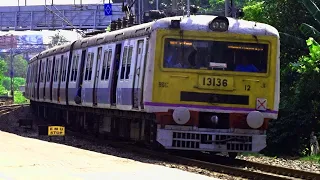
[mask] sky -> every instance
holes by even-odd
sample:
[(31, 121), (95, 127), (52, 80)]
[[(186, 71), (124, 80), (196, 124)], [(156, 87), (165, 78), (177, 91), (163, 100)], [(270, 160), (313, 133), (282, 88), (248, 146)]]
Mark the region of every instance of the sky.
[[(19, 6), (32, 5), (45, 5), (45, 2), (47, 5), (51, 5), (52, 1), (54, 5), (68, 4), (78, 4), (82, 1), (82, 4), (98, 4), (107, 3), (109, 2), (109, 0), (0, 0), (0, 6), (18, 6), (19, 3), (21, 5)], [(49, 31), (43, 30), (45, 31), (26, 31), (14, 32), (16, 31), (2, 32), (0, 30), (0, 36), (3, 35), (7, 35), (5, 34), (11, 33), (15, 35), (28, 35), (30, 34), (43, 35), (44, 43), (48, 43), (51, 39), (49, 37), (54, 35), (55, 34), (59, 32), (57, 31)], [(59, 30), (60, 34), (64, 36), (70, 41), (76, 40), (77, 39), (81, 37), (75, 32), (63, 30)], [(111, 0), (110, 1), (111, 2), (113, 1)]]

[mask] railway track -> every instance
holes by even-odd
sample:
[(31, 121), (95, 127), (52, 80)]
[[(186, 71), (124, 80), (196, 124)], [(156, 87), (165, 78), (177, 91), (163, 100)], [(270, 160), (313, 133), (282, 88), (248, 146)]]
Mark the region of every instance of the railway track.
[(166, 152), (161, 152), (148, 149), (137, 146), (132, 143), (124, 142), (115, 142), (111, 140), (99, 140), (91, 136), (84, 135), (73, 131), (67, 130), (67, 134), (75, 136), (100, 143), (107, 144), (115, 148), (123, 149), (140, 154), (150, 156), (159, 159), (179, 164), (198, 167), (215, 172), (251, 179), (282, 180), (293, 179), (320, 179), (320, 174), (316, 173), (274, 166), (242, 160), (236, 159), (233, 160), (226, 157), (213, 155), (203, 154), (190, 155), (190, 153), (186, 154)]
[[(103, 144), (107, 144), (113, 147), (144, 155), (150, 156), (155, 158), (183, 165), (195, 166), (204, 169), (225, 174), (246, 178), (251, 179), (320, 179), (320, 174), (311, 172), (292, 169), (277, 166), (273, 166), (254, 162), (236, 159), (233, 160), (223, 156), (211, 155), (203, 153), (194, 153), (196, 152), (188, 153), (182, 153), (180, 150), (179, 154), (171, 151), (158, 151), (152, 150), (138, 146), (136, 144), (129, 142), (116, 142), (113, 140), (102, 140), (95, 137), (68, 130), (67, 128), (66, 134), (69, 135), (74, 136)], [(0, 116), (8, 113), (13, 111), (18, 108), (27, 104), (22, 105), (15, 104), (11, 105), (0, 106)]]
[(18, 108), (24, 106), (22, 105), (27, 105), (25, 104), (12, 104), (10, 105), (6, 105), (0, 106), (0, 116), (7, 114), (17, 109)]
[(201, 154), (181, 154), (180, 152), (180, 156), (186, 157), (186, 156), (192, 159), (195, 159), (203, 161), (215, 163), (220, 164), (226, 166), (231, 166), (237, 168), (245, 169), (250, 171), (259, 172), (267, 174), (272, 174), (278, 176), (282, 179), (320, 179), (320, 174), (312, 172), (293, 169), (265, 164), (249, 161), (237, 159), (232, 159), (222, 156), (217, 155)]

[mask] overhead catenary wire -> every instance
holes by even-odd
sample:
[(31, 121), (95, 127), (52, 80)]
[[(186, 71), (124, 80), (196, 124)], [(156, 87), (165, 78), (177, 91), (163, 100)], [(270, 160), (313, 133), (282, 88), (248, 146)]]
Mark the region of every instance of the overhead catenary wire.
[[(45, 8), (55, 15), (61, 19), (77, 31), (77, 33), (78, 33), (83, 37), (87, 36), (84, 34), (86, 33), (84, 33), (81, 31), (80, 31), (72, 25), (73, 24), (66, 19), (60, 16), (52, 10), (51, 9), (46, 6), (48, 5), (44, 5)], [(58, 11), (59, 12), (61, 13), (57, 8), (53, 5)]]

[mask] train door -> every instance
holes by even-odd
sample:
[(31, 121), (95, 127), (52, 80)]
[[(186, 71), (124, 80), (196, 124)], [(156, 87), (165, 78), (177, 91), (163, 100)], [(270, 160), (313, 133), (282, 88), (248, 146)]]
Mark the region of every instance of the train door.
[(138, 109), (139, 107), (140, 92), (141, 90), (140, 86), (141, 82), (141, 76), (144, 74), (141, 74), (141, 67), (143, 59), (143, 52), (144, 44), (144, 40), (139, 40), (138, 43), (137, 53), (136, 54), (135, 73), (133, 89), (132, 94), (133, 92), (132, 96), (133, 108), (134, 108)]
[(116, 105), (116, 95), (117, 87), (119, 72), (121, 52), (122, 44), (117, 44), (115, 50), (115, 54), (113, 63), (112, 67), (112, 73), (111, 90), (111, 105), (114, 106)]
[(147, 37), (145, 40), (143, 55), (141, 62), (140, 79), (140, 85), (141, 91), (139, 91), (140, 103), (141, 110), (142, 109), (144, 109), (143, 97), (144, 93), (143, 95), (144, 89), (144, 78), (146, 66), (148, 55), (148, 50), (149, 40)]
[(80, 104), (82, 100), (82, 96), (81, 95), (83, 80), (84, 72), (84, 68), (86, 56), (86, 50), (82, 50), (82, 52), (80, 66), (79, 78), (76, 86), (77, 88), (77, 94), (79, 98), (80, 96), (80, 102), (77, 102), (77, 104)]
[(99, 47), (98, 49), (96, 62), (95, 71), (96, 71), (94, 79), (93, 92), (93, 105), (96, 106), (97, 104), (97, 97), (98, 81), (99, 77), (100, 73), (99, 74), (100, 70), (100, 67), (102, 55), (102, 47)]

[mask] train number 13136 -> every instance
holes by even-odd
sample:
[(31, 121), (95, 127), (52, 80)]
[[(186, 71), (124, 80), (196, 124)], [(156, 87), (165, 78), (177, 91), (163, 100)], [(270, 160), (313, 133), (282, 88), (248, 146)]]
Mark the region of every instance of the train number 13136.
[(227, 79), (212, 77), (203, 77), (203, 82), (202, 80), (203, 86), (216, 86), (221, 87), (219, 86), (227, 87), (228, 85), (228, 81)]

